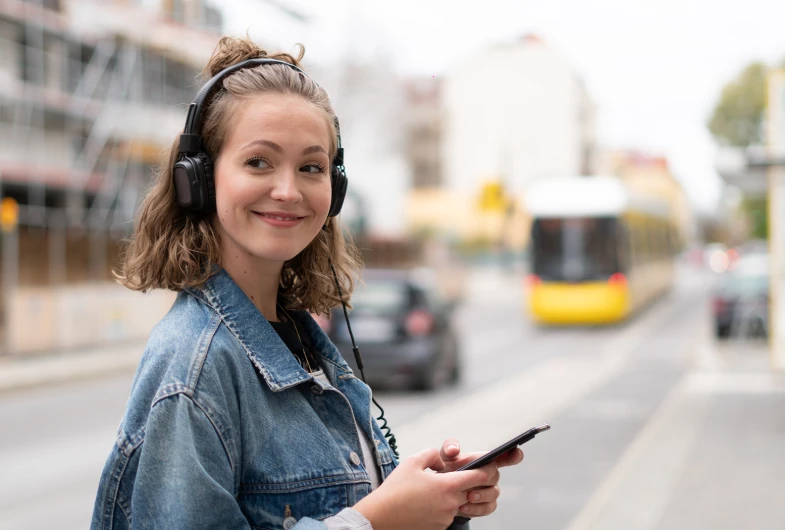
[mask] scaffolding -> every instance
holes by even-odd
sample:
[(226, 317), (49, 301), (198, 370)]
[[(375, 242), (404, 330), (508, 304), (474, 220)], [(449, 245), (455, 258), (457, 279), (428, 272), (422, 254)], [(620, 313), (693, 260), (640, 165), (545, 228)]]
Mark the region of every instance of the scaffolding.
[(121, 240), (130, 235), (135, 206), (150, 181), (152, 168), (183, 123), (186, 104), (198, 90), (198, 74), (222, 32), (222, 13), (202, 0), (167, 0), (131, 3), (120, 0), (0, 0), (0, 198), (12, 198), (19, 206), (17, 226), (2, 233), (0, 316), (6, 322), (5, 303), (10, 291), (21, 286), (49, 286), (107, 281), (117, 260)]

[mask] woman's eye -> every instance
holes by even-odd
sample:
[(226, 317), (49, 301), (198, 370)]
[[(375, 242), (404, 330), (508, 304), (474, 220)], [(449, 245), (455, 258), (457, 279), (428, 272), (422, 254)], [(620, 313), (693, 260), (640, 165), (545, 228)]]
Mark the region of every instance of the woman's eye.
[(255, 158), (251, 158), (246, 161), (246, 165), (250, 166), (257, 169), (264, 169), (270, 167), (269, 163), (265, 159), (256, 157)]
[(309, 164), (302, 167), (301, 170), (302, 171), (309, 173), (321, 173), (325, 172), (326, 168), (326, 167), (320, 164)]

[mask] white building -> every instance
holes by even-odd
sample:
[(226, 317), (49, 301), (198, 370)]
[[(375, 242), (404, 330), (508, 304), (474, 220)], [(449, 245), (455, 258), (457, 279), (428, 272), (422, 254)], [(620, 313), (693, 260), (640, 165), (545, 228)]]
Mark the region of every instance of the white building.
[(517, 194), (522, 192), (527, 182), (540, 177), (577, 175), (591, 172), (595, 145), (594, 110), (583, 84), (573, 68), (554, 50), (532, 35), (518, 41), (504, 44), (462, 61), (446, 76), (444, 90), (444, 143), (443, 150), (445, 186), (449, 189), (466, 193), (477, 193), (483, 181), (501, 179), (509, 191)]
[[(388, 66), (388, 61), (380, 57), (364, 63), (346, 63), (334, 68), (313, 68), (309, 70), (317, 81), (327, 90), (340, 121), (350, 191), (361, 200), (367, 229), (372, 236), (400, 236), (405, 230), (405, 202), (411, 179), (411, 170), (406, 153), (406, 106), (405, 85)], [(358, 213), (350, 200), (342, 214), (345, 222)]]

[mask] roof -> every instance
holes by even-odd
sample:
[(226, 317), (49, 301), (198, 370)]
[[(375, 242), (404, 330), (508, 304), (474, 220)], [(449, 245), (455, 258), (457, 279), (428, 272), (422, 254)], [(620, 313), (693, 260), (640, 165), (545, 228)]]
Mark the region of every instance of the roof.
[(615, 177), (605, 176), (576, 176), (572, 177), (556, 177), (540, 179), (531, 185), (526, 191), (525, 206), (531, 217), (567, 217), (614, 216), (630, 211), (644, 212), (656, 216), (666, 217), (669, 212), (668, 204), (660, 200), (634, 193), (623, 181)]

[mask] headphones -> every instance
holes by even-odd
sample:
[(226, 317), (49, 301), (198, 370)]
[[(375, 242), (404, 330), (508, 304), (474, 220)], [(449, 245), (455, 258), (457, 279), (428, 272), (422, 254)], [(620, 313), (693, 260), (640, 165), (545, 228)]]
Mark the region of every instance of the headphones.
[[(228, 67), (217, 74), (202, 87), (189, 107), (184, 130), (180, 136), (178, 160), (173, 167), (173, 178), (177, 202), (186, 211), (199, 214), (210, 214), (215, 212), (216, 206), (214, 179), (214, 167), (212, 159), (208, 153), (204, 151), (199, 131), (201, 112), (201, 108), (217, 84), (230, 75), (242, 69), (271, 64), (278, 64), (286, 66), (305, 76), (305, 72), (291, 63), (270, 58), (258, 58), (247, 60)], [(339, 123), (336, 117), (335, 122), (338, 145), (336, 154), (332, 161), (330, 170), (331, 186), (331, 201), (328, 217), (335, 217), (340, 213), (345, 197), (348, 184), (344, 162), (344, 155), (341, 143)]]

